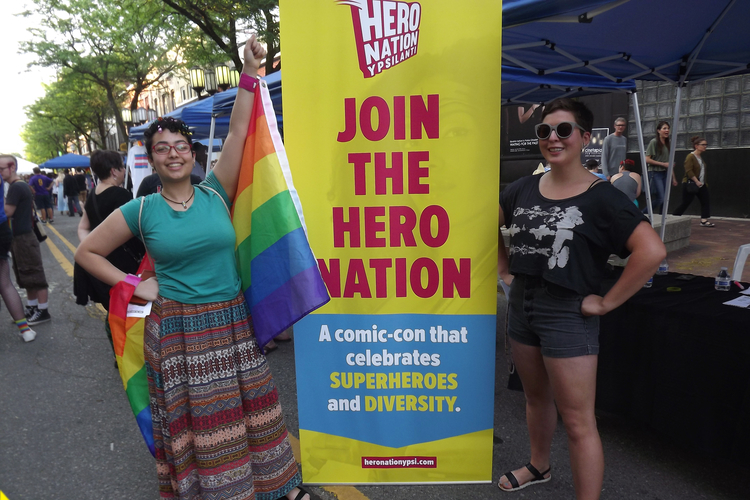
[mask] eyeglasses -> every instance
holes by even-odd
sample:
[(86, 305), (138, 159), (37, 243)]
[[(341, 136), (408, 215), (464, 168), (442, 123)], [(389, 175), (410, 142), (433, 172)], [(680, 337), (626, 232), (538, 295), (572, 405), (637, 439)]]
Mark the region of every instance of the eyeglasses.
[(160, 155), (165, 155), (169, 154), (170, 150), (173, 149), (180, 154), (184, 154), (192, 151), (191, 145), (185, 142), (179, 142), (175, 145), (171, 145), (164, 143), (160, 143), (152, 146), (152, 150), (155, 154)]
[(707, 143), (699, 143), (698, 146), (700, 146), (707, 147)]
[(575, 122), (561, 122), (554, 126), (546, 123), (542, 123), (535, 125), (535, 132), (538, 139), (545, 140), (549, 138), (553, 130), (559, 139), (565, 139), (571, 136), (575, 128), (579, 128), (582, 132), (586, 132), (586, 130)]
[(15, 165), (12, 163), (10, 163), (4, 166), (0, 166), (0, 171), (3, 171), (11, 168), (11, 167)]

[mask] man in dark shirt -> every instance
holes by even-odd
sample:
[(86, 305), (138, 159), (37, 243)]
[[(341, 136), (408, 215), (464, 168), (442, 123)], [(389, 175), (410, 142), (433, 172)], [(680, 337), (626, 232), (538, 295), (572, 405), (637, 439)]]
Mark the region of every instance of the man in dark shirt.
[(53, 180), (41, 173), (40, 167), (33, 167), (34, 174), (29, 180), (29, 184), (34, 194), (35, 204), (42, 222), (44, 223), (48, 222), (53, 223), (54, 211), (51, 198), (51, 193), (53, 185)]
[(30, 187), (17, 176), (17, 163), (13, 156), (14, 161), (10, 168), (2, 170), (3, 180), (9, 184), (4, 206), (7, 216), (12, 219), (12, 224), (13, 239), (11, 245), (11, 251), (16, 281), (19, 287), (26, 289), (27, 297), (26, 316), (29, 326), (52, 320), (48, 311), (48, 286), (45, 275), (39, 243), (33, 231), (32, 222), (32, 202), (33, 196)]
[(87, 191), (87, 186), (86, 177), (82, 169), (78, 169), (76, 174), (74, 176), (78, 186), (80, 204), (83, 205), (85, 204)]
[(79, 200), (79, 189), (78, 184), (74, 176), (66, 169), (63, 184), (63, 195), (68, 199), (69, 216), (73, 218), (76, 212), (82, 217), (82, 212)]

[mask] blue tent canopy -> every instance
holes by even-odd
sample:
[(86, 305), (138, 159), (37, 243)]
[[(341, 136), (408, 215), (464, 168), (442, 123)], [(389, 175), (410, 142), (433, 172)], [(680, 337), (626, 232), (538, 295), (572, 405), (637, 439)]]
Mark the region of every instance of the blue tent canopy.
[(599, 75), (614, 81), (641, 79), (682, 83), (733, 74), (750, 72), (750, 44), (740, 41), (750, 15), (750, 2), (733, 0), (660, 0), (657, 7), (652, 0), (630, 0), (590, 1), (588, 6), (577, 5), (562, 14), (548, 10), (557, 2), (534, 0), (515, 0), (508, 8), (536, 21), (519, 24), (506, 23), (504, 4), (503, 64), (525, 69), (533, 74), (547, 75), (561, 71), (584, 75)]
[(508, 66), (502, 66), (502, 83), (501, 90), (502, 104), (519, 103), (539, 103), (548, 102), (561, 97), (574, 97), (612, 92), (635, 92), (635, 82), (631, 80), (624, 82), (614, 82), (604, 77), (596, 75), (582, 75), (563, 72), (546, 75), (536, 75), (525, 69)]
[(86, 168), (90, 166), (90, 157), (69, 153), (62, 156), (56, 157), (45, 162), (38, 166), (41, 168), (50, 169), (81, 168)]
[[(237, 88), (233, 88), (215, 95), (213, 103), (213, 112), (217, 117), (215, 137), (225, 137), (228, 132), (228, 115), (231, 113), (237, 93)], [(275, 112), (278, 125), (280, 129), (283, 129), (282, 100), (281, 91), (281, 70), (262, 78), (267, 84)], [(226, 116), (226, 128), (223, 128), (222, 121)]]

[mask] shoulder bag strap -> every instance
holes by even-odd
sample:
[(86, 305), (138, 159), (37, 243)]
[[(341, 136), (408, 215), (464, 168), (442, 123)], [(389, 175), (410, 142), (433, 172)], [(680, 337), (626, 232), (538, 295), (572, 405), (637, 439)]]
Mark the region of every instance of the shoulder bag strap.
[(221, 195), (215, 190), (212, 188), (205, 185), (202, 186), (202, 187), (212, 192), (217, 196), (218, 196), (224, 205), (226, 210), (227, 210), (228, 216), (229, 214), (231, 218), (231, 213), (225, 201)]

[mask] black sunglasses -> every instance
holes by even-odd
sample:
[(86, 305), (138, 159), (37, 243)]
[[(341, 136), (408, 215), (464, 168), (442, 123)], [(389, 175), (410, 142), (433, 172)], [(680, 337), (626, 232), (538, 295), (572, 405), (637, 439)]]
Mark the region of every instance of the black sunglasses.
[(554, 126), (546, 123), (542, 123), (535, 125), (535, 132), (538, 139), (545, 140), (549, 138), (553, 129), (559, 139), (565, 139), (571, 136), (575, 128), (579, 128), (582, 132), (586, 132), (586, 130), (575, 122), (571, 122), (563, 121)]

